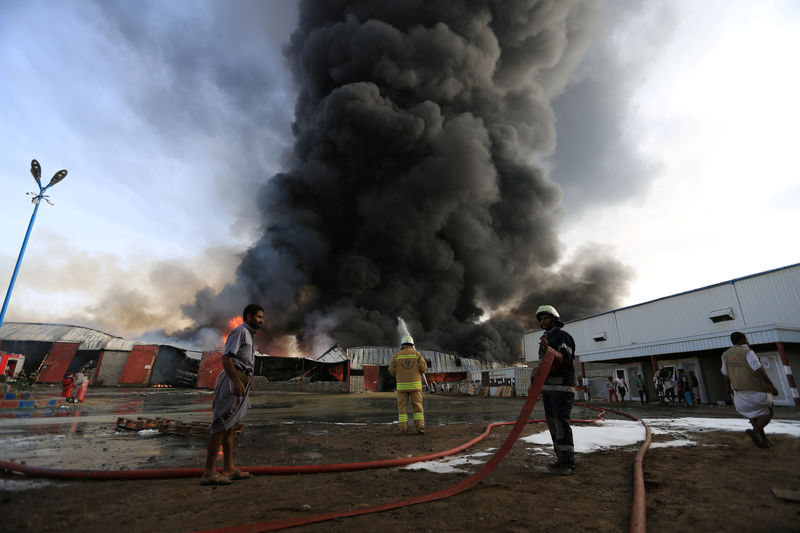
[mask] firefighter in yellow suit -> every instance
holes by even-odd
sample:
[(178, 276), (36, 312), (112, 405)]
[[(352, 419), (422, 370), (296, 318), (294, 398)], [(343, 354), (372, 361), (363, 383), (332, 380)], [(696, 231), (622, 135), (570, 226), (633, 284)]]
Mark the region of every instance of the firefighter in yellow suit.
[(420, 352), (413, 348), (414, 342), (411, 336), (405, 335), (401, 342), (401, 350), (394, 355), (389, 366), (389, 373), (396, 378), (397, 401), (399, 414), (399, 427), (402, 434), (408, 433), (408, 416), (407, 409), (410, 398), (412, 404), (414, 421), (417, 432), (421, 434), (425, 433), (425, 426), (422, 397), (422, 376), (427, 369), (427, 363)]

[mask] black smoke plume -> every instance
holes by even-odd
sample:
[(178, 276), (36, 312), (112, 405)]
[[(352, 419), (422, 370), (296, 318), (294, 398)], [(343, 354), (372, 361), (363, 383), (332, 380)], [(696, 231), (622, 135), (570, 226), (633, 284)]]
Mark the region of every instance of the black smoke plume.
[(623, 294), (628, 274), (617, 262), (590, 250), (562, 269), (556, 268), (565, 250), (556, 232), (563, 213), (560, 190), (532, 161), (551, 152), (555, 146), (554, 119), (550, 101), (562, 88), (590, 39), (595, 10), (591, 1), (307, 1), (301, 2), (299, 25), (284, 50), (299, 90), (293, 127), (296, 142), (286, 171), (269, 179), (259, 196), (264, 235), (243, 257), (235, 280), (218, 294), (204, 290), (184, 311), (200, 325), (221, 327), (249, 301), (260, 302), (266, 309), (267, 350), (278, 352), (288, 335), (305, 351), (317, 355), (335, 341), (345, 346), (397, 344), (397, 316), (405, 319), (419, 346), (509, 362), (520, 357), (520, 334), (538, 304), (549, 303), (561, 309), (564, 320), (609, 308)]

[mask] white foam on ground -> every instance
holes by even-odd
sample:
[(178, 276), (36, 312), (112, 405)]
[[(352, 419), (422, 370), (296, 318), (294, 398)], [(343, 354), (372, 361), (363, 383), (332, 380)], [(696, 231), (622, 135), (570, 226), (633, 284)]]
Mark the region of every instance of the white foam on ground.
[[(642, 445), (647, 433), (640, 422), (631, 420), (602, 420), (592, 424), (573, 424), (572, 428), (576, 453), (589, 453), (601, 450)], [(690, 417), (673, 419), (662, 418), (645, 420), (653, 435), (672, 435), (672, 439), (650, 444), (652, 448), (687, 446), (698, 445), (697, 441), (691, 438), (690, 434), (711, 431), (727, 431), (740, 432), (751, 427), (747, 419), (699, 418)], [(463, 455), (409, 465), (403, 468), (415, 470), (426, 470), (438, 473), (457, 473), (466, 471), (458, 467), (470, 464), (481, 464), (485, 461), (476, 458), (491, 454), (483, 452), (469, 455)], [(539, 432), (519, 439), (530, 446), (528, 450), (533, 455), (552, 455), (552, 443), (550, 435), (545, 425), (541, 423)], [(766, 428), (766, 434), (781, 434), (800, 438), (800, 421), (774, 420)]]
[[(644, 419), (654, 433), (670, 433), (676, 430), (681, 431), (701, 432), (710, 431), (744, 431), (751, 428), (749, 421), (743, 418), (700, 418), (689, 417), (674, 419)], [(780, 420), (772, 420), (765, 428), (766, 434), (781, 434), (800, 438), (800, 421)]]
[(479, 451), (471, 454), (446, 457), (439, 460), (415, 463), (402, 467), (402, 469), (411, 470), (425, 470), (437, 473), (467, 473), (468, 471), (458, 467), (472, 464), (479, 465), (484, 463), (484, 460), (476, 460), (476, 458), (488, 457), (494, 454), (484, 451)]

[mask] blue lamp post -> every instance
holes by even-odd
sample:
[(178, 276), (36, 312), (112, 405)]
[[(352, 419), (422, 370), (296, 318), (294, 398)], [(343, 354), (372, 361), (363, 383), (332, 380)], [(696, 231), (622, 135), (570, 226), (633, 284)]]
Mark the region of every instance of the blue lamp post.
[(19, 255), (14, 270), (0, 313), (0, 326), (2, 326), (10, 298), (20, 267), (40, 204), (42, 200), (46, 201), (48, 204), (53, 205), (45, 194), (47, 190), (65, 178), (67, 174), (67, 170), (63, 169), (55, 173), (49, 183), (43, 187), (41, 183), (41, 167), (37, 160), (33, 159), (31, 163), (31, 172), (39, 187), (39, 193), (26, 193), (32, 197), (31, 201), (35, 205)]

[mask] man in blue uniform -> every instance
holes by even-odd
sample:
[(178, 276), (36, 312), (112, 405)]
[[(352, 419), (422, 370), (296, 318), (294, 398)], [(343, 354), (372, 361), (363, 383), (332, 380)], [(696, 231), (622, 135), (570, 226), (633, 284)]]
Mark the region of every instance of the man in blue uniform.
[(559, 474), (566, 476), (571, 475), (575, 471), (573, 438), (570, 422), (571, 411), (574, 401), (574, 393), (576, 384), (574, 366), (575, 342), (569, 334), (561, 329), (564, 325), (556, 309), (550, 305), (542, 305), (537, 310), (536, 316), (545, 332), (540, 341), (539, 354), (540, 358), (548, 351), (554, 351), (554, 360), (542, 390), (542, 397), (546, 419), (553, 443), (557, 460), (548, 466)]

